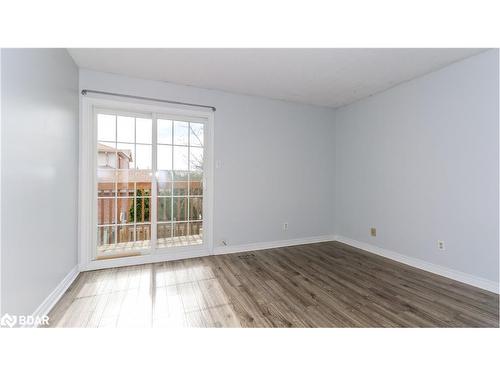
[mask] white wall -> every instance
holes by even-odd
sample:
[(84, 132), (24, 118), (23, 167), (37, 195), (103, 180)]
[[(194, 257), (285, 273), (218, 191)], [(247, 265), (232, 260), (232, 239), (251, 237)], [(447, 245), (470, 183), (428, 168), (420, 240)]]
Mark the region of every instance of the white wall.
[[(331, 137), (333, 133), (332, 122), (334, 111), (330, 109), (191, 87), (85, 70), (80, 70), (80, 88), (106, 91), (212, 105), (218, 107), (215, 114), (214, 159), (222, 162), (222, 167), (214, 170), (214, 245), (218, 247), (223, 239), (230, 245), (237, 245), (332, 234), (333, 212), (333, 173), (331, 162), (334, 155)], [(283, 222), (289, 222), (289, 231), (282, 231)]]
[[(335, 128), (336, 211), (335, 230), (337, 234), (439, 265), (494, 281), (499, 280), (499, 184), (499, 73), (499, 50), (491, 50), (343, 108), (336, 111)], [(437, 250), (437, 240), (445, 240), (446, 251)], [(377, 237), (370, 237), (369, 227), (377, 227)]]
[(78, 110), (78, 71), (67, 51), (62, 49), (3, 49), (1, 71), (2, 122), (1, 147), (2, 187), (1, 196), (2, 262), (1, 267), (2, 311), (14, 314), (31, 314), (54, 289), (77, 263)]

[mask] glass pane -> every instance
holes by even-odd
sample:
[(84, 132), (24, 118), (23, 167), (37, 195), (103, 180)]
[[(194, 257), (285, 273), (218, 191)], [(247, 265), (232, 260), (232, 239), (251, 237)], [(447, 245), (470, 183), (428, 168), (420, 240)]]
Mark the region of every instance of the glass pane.
[(176, 221), (183, 221), (187, 220), (187, 208), (188, 198), (186, 197), (174, 197), (173, 200), (173, 220)]
[(158, 171), (157, 173), (158, 177), (157, 182), (158, 192), (158, 196), (168, 196), (172, 195), (172, 172), (170, 171)]
[(102, 227), (98, 227), (98, 244), (99, 250), (105, 250), (105, 248), (110, 246), (110, 245), (114, 247), (115, 237), (115, 227), (113, 226), (106, 226)]
[(174, 146), (173, 159), (173, 168), (174, 170), (178, 170), (187, 171), (188, 169), (188, 147), (184, 147)]
[(174, 144), (177, 145), (188, 145), (189, 129), (189, 123), (187, 122), (175, 121), (173, 122), (174, 126), (174, 132), (173, 130), (174, 138)]
[(114, 115), (97, 114), (98, 134), (98, 141), (116, 141), (116, 119)]
[(194, 237), (193, 240), (200, 240), (199, 244), (200, 242), (201, 244), (201, 240), (203, 233), (203, 228), (202, 230), (203, 224), (202, 220), (198, 222), (190, 222), (189, 225), (189, 232), (192, 237)]
[(201, 148), (191, 147), (190, 150), (190, 166), (189, 166), (191, 171), (202, 171), (203, 169), (203, 149)]
[(134, 214), (133, 205), (134, 199), (132, 198), (118, 198), (117, 201), (117, 205), (118, 223), (124, 225), (122, 224), (133, 223), (134, 221)]
[(117, 142), (135, 143), (135, 120), (133, 117), (117, 116)]
[(189, 231), (188, 244), (191, 245), (198, 245), (203, 243), (203, 235), (202, 222), (192, 222), (190, 223), (189, 224)]
[(150, 246), (151, 234), (151, 228), (150, 224), (142, 224), (136, 226), (136, 242), (135, 246), (138, 247), (146, 247)]
[(172, 223), (165, 223), (163, 224), (158, 224), (157, 227), (157, 232), (158, 244), (159, 246), (163, 246), (167, 244), (166, 240), (172, 237)]
[[(157, 145), (151, 145), (153, 138), (153, 119), (98, 114), (98, 171), (98, 241), (100, 253), (109, 250), (109, 256), (115, 256), (116, 251), (131, 248), (131, 250), (150, 246), (151, 236), (151, 204), (156, 203), (158, 246), (178, 246), (201, 243), (203, 231), (203, 166), (204, 124), (160, 119), (157, 122)], [(153, 147), (157, 147), (156, 151), (157, 189), (158, 197), (156, 202), (151, 202), (152, 195)]]
[(152, 146), (146, 145), (136, 145), (136, 169), (152, 169)]
[(137, 196), (151, 196), (152, 186), (151, 180), (152, 178), (152, 170), (136, 170), (134, 174), (133, 174), (135, 183), (136, 181), (135, 194)]
[(202, 198), (197, 197), (199, 198), (190, 198), (189, 201), (189, 220), (203, 220), (202, 215), (203, 207)]
[(117, 170), (117, 193), (119, 197), (134, 196), (135, 192), (135, 184), (136, 180), (135, 175), (136, 172), (133, 170)]
[(150, 197), (138, 196), (136, 198), (135, 210), (135, 214), (136, 222), (150, 222)]
[(126, 169), (133, 168), (134, 164), (134, 158), (135, 160), (134, 153), (135, 145), (127, 143), (117, 143), (117, 169)]
[(173, 226), (173, 237), (183, 237), (188, 235), (188, 224), (186, 223), (174, 223)]
[(170, 146), (158, 145), (157, 150), (157, 169), (160, 170), (172, 170), (172, 146)]
[(162, 221), (171, 221), (172, 219), (172, 198), (168, 197), (160, 197), (162, 198), (158, 198), (157, 215), (157, 219), (159, 222)]
[(144, 143), (151, 144), (152, 142), (152, 119), (136, 118), (136, 142), (139, 143)]
[(98, 221), (98, 225), (109, 224), (115, 224), (115, 198), (103, 198), (98, 200), (98, 216), (97, 214)]
[(193, 146), (198, 146), (202, 147), (203, 145), (204, 138), (203, 127), (205, 125), (198, 123), (190, 123), (190, 145)]
[(158, 119), (157, 122), (157, 143), (166, 144), (172, 144), (172, 122), (173, 121), (169, 120)]
[(202, 195), (203, 193), (203, 173), (201, 172), (193, 172), (191, 173), (190, 174), (190, 195)]
[(134, 226), (132, 225), (125, 225), (121, 226), (117, 226), (117, 241), (120, 245), (119, 247), (122, 249), (127, 247), (127, 245), (131, 247), (133, 246), (134, 242)]
[(116, 171), (113, 169), (97, 169), (97, 197), (115, 197), (115, 179)]
[(97, 164), (98, 168), (116, 168), (116, 144), (113, 142), (98, 142), (97, 148), (98, 156)]
[(188, 173), (186, 172), (182, 172), (174, 171), (173, 174), (173, 195), (188, 195)]

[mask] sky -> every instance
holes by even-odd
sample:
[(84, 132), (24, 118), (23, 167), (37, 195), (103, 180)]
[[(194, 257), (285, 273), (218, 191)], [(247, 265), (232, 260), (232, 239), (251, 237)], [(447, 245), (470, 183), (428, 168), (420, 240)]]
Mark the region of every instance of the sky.
[[(189, 170), (200, 169), (203, 159), (203, 124), (169, 120), (157, 119), (157, 170)], [(98, 138), (99, 142), (118, 149), (129, 150), (133, 158), (132, 168), (143, 169), (152, 169), (152, 120), (146, 118), (119, 116), (104, 114), (98, 114)]]

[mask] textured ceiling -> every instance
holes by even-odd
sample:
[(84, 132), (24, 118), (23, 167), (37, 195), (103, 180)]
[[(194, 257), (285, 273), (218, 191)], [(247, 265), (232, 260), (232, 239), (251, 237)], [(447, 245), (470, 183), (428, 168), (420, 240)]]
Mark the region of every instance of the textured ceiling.
[(68, 49), (78, 67), (141, 78), (157, 80), (231, 92), (331, 107), (339, 107), (384, 90), (402, 82), (407, 81), (483, 51), (479, 49)]

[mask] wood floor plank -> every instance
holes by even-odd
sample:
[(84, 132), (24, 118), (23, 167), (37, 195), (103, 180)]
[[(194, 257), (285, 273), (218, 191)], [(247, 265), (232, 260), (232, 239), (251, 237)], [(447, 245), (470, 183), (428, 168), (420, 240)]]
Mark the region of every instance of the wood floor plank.
[(208, 327), (221, 328), (241, 328), (241, 324), (232, 306), (228, 304), (229, 305), (221, 305), (214, 307), (210, 308), (207, 310), (211, 317), (211, 324), (207, 325)]
[(51, 327), (334, 327), (499, 327), (499, 295), (427, 272), (336, 242), (325, 242), (267, 250), (207, 257), (81, 273), (49, 314)]

